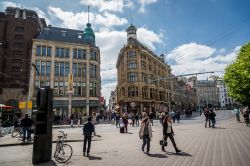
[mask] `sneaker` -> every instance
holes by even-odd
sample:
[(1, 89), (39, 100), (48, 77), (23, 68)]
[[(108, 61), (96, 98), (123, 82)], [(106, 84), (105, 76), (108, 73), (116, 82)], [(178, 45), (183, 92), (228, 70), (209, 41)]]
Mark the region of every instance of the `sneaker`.
[(176, 153), (180, 153), (182, 151), (178, 149), (177, 148)]

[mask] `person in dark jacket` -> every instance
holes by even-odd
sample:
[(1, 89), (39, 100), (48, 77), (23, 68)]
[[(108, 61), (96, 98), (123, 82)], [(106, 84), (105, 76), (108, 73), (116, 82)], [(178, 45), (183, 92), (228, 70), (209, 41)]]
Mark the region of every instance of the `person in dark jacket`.
[(215, 128), (215, 124), (216, 122), (215, 117), (216, 115), (212, 109), (209, 116), (212, 123), (212, 128)]
[[(163, 121), (163, 136), (164, 140), (167, 140), (168, 136), (169, 137), (175, 149), (176, 153), (180, 153), (182, 151), (177, 148), (173, 135), (174, 135), (174, 134), (172, 126), (171, 117), (167, 115), (167, 117), (166, 115)], [(164, 146), (162, 146), (162, 151), (166, 152), (165, 151)]]
[(205, 121), (206, 121), (205, 124), (205, 129), (207, 126), (207, 122), (209, 122), (209, 127), (211, 127), (210, 116), (210, 114), (208, 108), (206, 108), (204, 109)]
[(95, 128), (92, 122), (92, 117), (89, 117), (88, 120), (89, 121), (85, 123), (83, 127), (84, 142), (83, 149), (83, 154), (85, 157), (86, 147), (87, 142), (88, 142), (87, 155), (88, 157), (89, 155), (91, 144), (92, 134), (93, 132), (95, 136)]
[(25, 119), (24, 117), (21, 121), (21, 125), (23, 130), (23, 142), (25, 142), (26, 136), (26, 131), (27, 133), (27, 141), (31, 139), (31, 130), (32, 124), (33, 122), (31, 118), (29, 118), (28, 114), (25, 114)]

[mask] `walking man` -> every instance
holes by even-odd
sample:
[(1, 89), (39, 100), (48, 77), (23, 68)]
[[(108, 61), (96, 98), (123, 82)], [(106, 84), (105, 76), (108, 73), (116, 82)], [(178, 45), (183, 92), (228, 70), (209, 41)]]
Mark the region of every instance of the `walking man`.
[(208, 108), (205, 108), (204, 112), (205, 118), (205, 122), (206, 120), (205, 125), (205, 129), (207, 126), (207, 122), (209, 122), (209, 127), (211, 127), (210, 119), (209, 114), (210, 114)]
[(88, 120), (89, 121), (85, 123), (83, 127), (84, 142), (83, 149), (83, 154), (85, 157), (86, 147), (87, 142), (88, 142), (87, 155), (89, 158), (89, 154), (91, 145), (92, 134), (93, 132), (95, 136), (95, 128), (93, 124), (92, 123), (92, 117), (89, 117)]
[(152, 136), (152, 131), (150, 122), (149, 118), (145, 112), (143, 112), (143, 117), (140, 130), (139, 133), (140, 140), (141, 139), (143, 139), (142, 150), (143, 152), (144, 150), (144, 148), (147, 144), (147, 155), (149, 154), (150, 148), (150, 143)]
[(23, 142), (25, 142), (26, 136), (26, 131), (27, 133), (27, 140), (28, 142), (31, 138), (31, 127), (33, 122), (31, 118), (29, 118), (28, 114), (25, 114), (25, 119), (24, 117), (21, 121), (21, 125), (23, 130)]
[[(173, 134), (174, 136), (174, 134), (172, 126), (171, 118), (172, 117), (167, 115), (164, 119), (163, 122), (163, 136), (164, 140), (167, 140), (168, 136), (169, 137), (175, 149), (176, 153), (180, 153), (181, 151), (181, 150), (177, 148), (174, 138)], [(162, 151), (166, 152), (165, 151), (165, 149), (163, 145), (162, 146)]]

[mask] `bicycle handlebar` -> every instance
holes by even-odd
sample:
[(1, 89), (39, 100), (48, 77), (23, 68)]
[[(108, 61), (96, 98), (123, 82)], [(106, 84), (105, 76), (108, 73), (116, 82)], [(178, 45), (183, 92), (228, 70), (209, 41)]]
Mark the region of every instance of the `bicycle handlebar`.
[(62, 133), (65, 138), (67, 135), (64, 131), (57, 131), (61, 133)]

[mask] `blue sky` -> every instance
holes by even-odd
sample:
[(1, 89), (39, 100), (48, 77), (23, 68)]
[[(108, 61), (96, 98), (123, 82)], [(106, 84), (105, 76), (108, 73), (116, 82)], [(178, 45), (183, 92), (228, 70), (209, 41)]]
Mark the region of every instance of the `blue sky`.
[[(126, 34), (124, 30), (131, 23), (131, 12), (132, 14), (132, 22), (138, 29), (137, 35), (139, 40), (158, 54), (164, 53), (166, 56), (167, 63), (171, 65), (173, 74), (181, 74), (214, 70), (217, 71), (224, 71), (225, 66), (234, 60), (240, 47), (250, 41), (250, 0), (70, 0), (12, 0), (8, 1), (1, 1), (0, 6), (1, 12), (5, 10), (6, 6), (15, 6), (32, 9), (37, 11), (40, 17), (45, 17), (49, 25), (60, 27), (78, 29), (84, 29), (87, 21), (87, 5), (90, 5), (90, 21), (96, 34), (97, 45), (100, 47), (102, 59), (101, 71), (102, 81), (102, 94), (108, 97), (111, 90), (115, 89), (117, 78), (115, 64), (120, 49), (126, 41)], [(224, 72), (218, 72), (219, 76)]]

